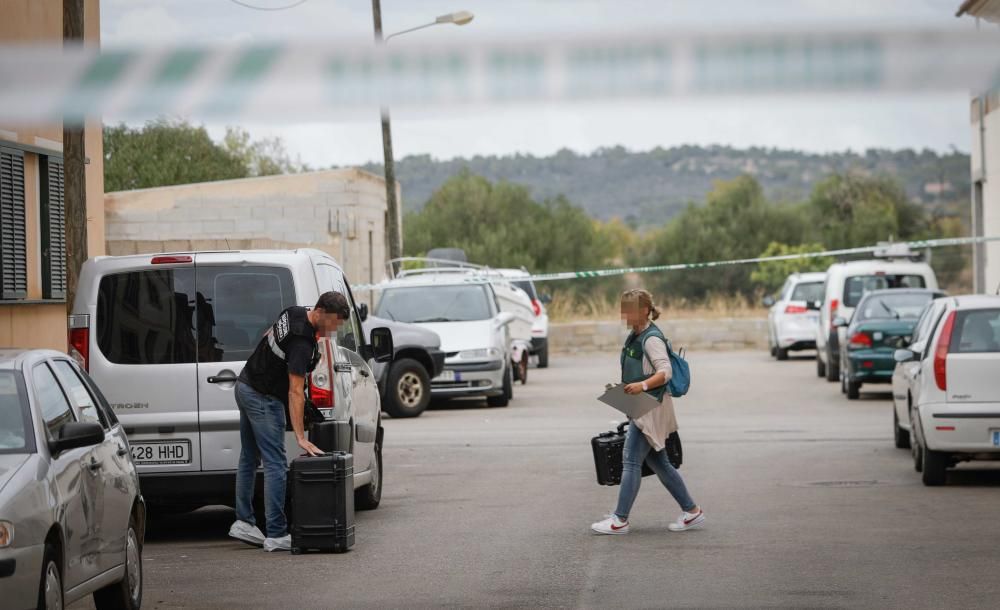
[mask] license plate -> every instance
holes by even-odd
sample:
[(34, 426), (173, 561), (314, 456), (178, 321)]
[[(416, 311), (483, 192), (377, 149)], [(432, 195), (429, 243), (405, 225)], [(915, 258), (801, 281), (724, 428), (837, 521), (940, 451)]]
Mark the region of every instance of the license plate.
[(459, 374), (452, 370), (445, 370), (433, 381), (448, 382), (454, 382), (460, 380)]
[(168, 441), (134, 442), (130, 443), (132, 459), (138, 465), (153, 464), (189, 464), (191, 460), (191, 443), (187, 440), (172, 440)]
[(992, 443), (994, 447), (1000, 447), (1000, 430), (992, 430)]

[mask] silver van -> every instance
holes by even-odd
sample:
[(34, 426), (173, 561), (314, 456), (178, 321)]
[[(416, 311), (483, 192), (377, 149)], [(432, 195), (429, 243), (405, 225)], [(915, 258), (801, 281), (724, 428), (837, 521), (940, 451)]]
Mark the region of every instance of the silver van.
[[(234, 503), (235, 475), (240, 452), (239, 413), (233, 395), (237, 377), (262, 336), (283, 309), (293, 305), (312, 307), (321, 293), (332, 290), (343, 293), (351, 303), (352, 317), (329, 341), (321, 341), (322, 360), (310, 380), (312, 399), (330, 419), (351, 423), (358, 508), (376, 508), (381, 495), (381, 428), (379, 392), (372, 371), (376, 350), (362, 333), (361, 320), (348, 282), (339, 264), (323, 251), (303, 249), (292, 251), (247, 251), (195, 252), (94, 258), (84, 263), (70, 321), (70, 352), (102, 388), (128, 436), (146, 501), (153, 508), (181, 511), (213, 504)], [(289, 461), (300, 453), (292, 433), (285, 435)]]

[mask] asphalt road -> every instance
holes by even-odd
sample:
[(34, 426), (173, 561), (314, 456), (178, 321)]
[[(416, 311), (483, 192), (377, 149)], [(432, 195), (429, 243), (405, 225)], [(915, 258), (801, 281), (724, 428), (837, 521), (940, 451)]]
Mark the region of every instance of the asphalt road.
[(596, 486), (589, 439), (607, 428), (616, 413), (592, 399), (616, 375), (617, 355), (553, 357), (551, 369), (531, 371), (528, 385), (515, 387), (515, 399), (508, 408), (489, 409), (483, 404), (446, 404), (414, 420), (386, 420), (385, 491), (380, 509), (357, 515), (357, 546), (346, 555), (271, 555), (226, 539), (232, 511), (211, 508), (152, 524), (145, 549), (146, 608), (231, 608), (614, 607), (727, 607), (996, 608), (1000, 603), (1000, 470), (963, 465), (943, 488), (924, 488), (913, 470), (909, 452), (892, 448), (889, 394), (864, 394), (861, 401), (847, 402), (836, 385), (817, 379), (811, 358), (778, 363), (757, 352), (692, 353), (692, 393), (676, 402), (686, 458), (681, 471), (708, 519), (706, 530), (675, 534), (665, 528), (680, 510), (654, 477), (645, 479), (632, 516), (632, 534), (613, 537), (592, 536), (588, 526), (614, 507), (617, 489)]

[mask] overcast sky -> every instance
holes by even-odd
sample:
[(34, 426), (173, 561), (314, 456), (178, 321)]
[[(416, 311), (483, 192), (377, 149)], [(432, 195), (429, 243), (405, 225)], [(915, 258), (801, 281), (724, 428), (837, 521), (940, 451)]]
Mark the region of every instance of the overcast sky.
[[(393, 115), (395, 155), (427, 154), (444, 159), (460, 156), (524, 153), (547, 155), (565, 147), (582, 153), (618, 144), (633, 150), (689, 144), (782, 147), (818, 152), (875, 147), (969, 150), (968, 92), (870, 96), (810, 96), (741, 99), (733, 98), (585, 103), (496, 107), (437, 115)], [(766, 28), (938, 27), (975, 28), (971, 18), (955, 19), (958, 0), (381, 0), (386, 34), (425, 23), (438, 15), (461, 9), (475, 12), (475, 20), (467, 26), (442, 25), (395, 39), (393, 46), (422, 38), (454, 42), (542, 35), (601, 35), (613, 32), (690, 29), (703, 31)], [(284, 12), (261, 12), (242, 7), (230, 0), (101, 0), (102, 45), (225, 44), (275, 39), (288, 41), (333, 40), (372, 44), (371, 0), (311, 0)], [(371, 119), (305, 125), (292, 119), (268, 124), (243, 124), (255, 136), (281, 136), (290, 152), (314, 167), (355, 164), (382, 159), (378, 112), (373, 110)], [(265, 7), (280, 7), (295, 0), (240, 0)], [(225, 125), (208, 125), (213, 135), (220, 136)]]

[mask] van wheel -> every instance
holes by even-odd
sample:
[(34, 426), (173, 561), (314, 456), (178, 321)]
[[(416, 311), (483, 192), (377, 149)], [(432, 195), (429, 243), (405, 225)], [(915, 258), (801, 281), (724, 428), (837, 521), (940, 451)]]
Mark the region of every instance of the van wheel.
[(788, 350), (780, 347), (775, 349), (775, 353), (776, 359), (780, 361), (784, 361), (788, 359)]
[(846, 380), (846, 395), (849, 400), (855, 400), (859, 399), (860, 395), (860, 391), (861, 383), (848, 380)]
[(487, 397), (487, 404), (491, 407), (504, 407), (508, 406), (513, 392), (512, 388), (513, 384), (512, 379), (512, 372), (510, 367), (507, 367), (504, 378), (503, 387), (503, 393), (498, 396), (493, 396)]
[(135, 520), (132, 516), (129, 521), (126, 539), (125, 558), (125, 573), (121, 581), (105, 587), (95, 592), (93, 596), (95, 605), (98, 610), (137, 610), (141, 607), (143, 588), (142, 550), (137, 533)]
[(826, 380), (830, 382), (834, 382), (839, 380), (839, 366), (835, 365), (834, 355), (833, 354), (829, 347), (827, 349), (827, 364), (825, 372), (826, 372)]
[(42, 565), (37, 608), (51, 610), (62, 610), (64, 604), (61, 572), (58, 563), (58, 555), (55, 548), (51, 545), (46, 545)]
[(817, 376), (821, 378), (825, 377), (826, 373), (826, 366), (822, 359), (821, 359), (817, 353), (816, 360), (816, 368)]
[(383, 483), (382, 440), (382, 434), (378, 434), (374, 448), (375, 463), (372, 468), (372, 481), (355, 492), (355, 505), (358, 510), (373, 510), (378, 508), (381, 499)]
[(542, 342), (542, 346), (538, 352), (538, 368), (548, 368), (549, 364), (549, 348), (548, 344), (547, 339)]
[(429, 405), (431, 397), (429, 376), (425, 368), (418, 361), (408, 358), (402, 358), (392, 364), (388, 377), (387, 390), (383, 406), (385, 411), (394, 418), (418, 417)]
[(910, 448), (910, 433), (900, 427), (898, 415), (894, 404), (893, 409), (894, 439), (895, 447), (899, 449), (906, 449)]
[(523, 385), (527, 384), (529, 363), (530, 356), (526, 350), (522, 355), (522, 357), (515, 370), (516, 374), (516, 379)]
[(925, 486), (940, 486), (946, 484), (946, 470), (949, 464), (946, 454), (939, 452), (930, 450), (925, 446), (921, 446), (923, 470), (922, 471), (922, 481)]

